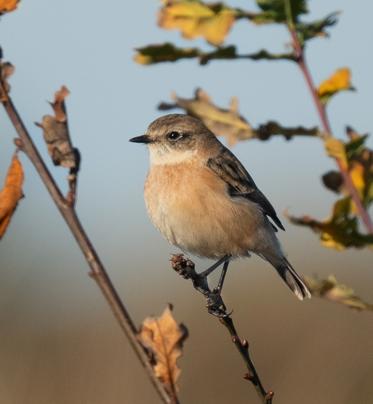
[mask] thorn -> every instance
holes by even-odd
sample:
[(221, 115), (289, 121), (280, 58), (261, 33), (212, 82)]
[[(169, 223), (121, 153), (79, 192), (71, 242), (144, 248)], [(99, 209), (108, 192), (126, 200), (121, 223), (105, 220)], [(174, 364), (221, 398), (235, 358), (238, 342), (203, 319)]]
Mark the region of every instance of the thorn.
[(24, 149), (24, 145), (22, 139), (18, 138), (16, 138), (13, 140), (15, 145), (18, 149), (22, 150)]
[(265, 400), (272, 400), (273, 396), (274, 396), (274, 392), (272, 391), (268, 391), (265, 396)]
[(243, 377), (244, 379), (252, 382), (254, 381), (254, 377), (253, 375), (249, 373), (245, 373)]
[(239, 337), (237, 336), (232, 336), (232, 342), (235, 343), (240, 342)]
[(249, 346), (249, 344), (247, 340), (245, 339), (243, 339), (241, 343), (241, 344), (244, 348), (248, 348)]

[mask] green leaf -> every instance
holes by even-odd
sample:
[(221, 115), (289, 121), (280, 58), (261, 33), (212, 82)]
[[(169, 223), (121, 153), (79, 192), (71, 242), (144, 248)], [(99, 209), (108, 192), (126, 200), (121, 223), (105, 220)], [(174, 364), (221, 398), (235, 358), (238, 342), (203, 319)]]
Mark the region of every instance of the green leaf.
[(333, 248), (339, 250), (343, 250), (346, 248), (365, 248), (363, 247), (373, 248), (373, 235), (360, 233), (358, 225), (358, 218), (351, 213), (351, 205), (352, 207), (350, 196), (337, 201), (333, 207), (333, 211), (330, 217), (322, 221), (320, 221), (309, 216), (295, 217), (296, 216), (287, 215), (290, 222), (297, 225), (308, 227), (316, 233), (320, 235), (321, 244), (328, 248)]
[(200, 56), (200, 63), (201, 65), (205, 65), (212, 60), (216, 60), (223, 59), (227, 60), (232, 59), (236, 59), (240, 58), (238, 54), (236, 52), (236, 47), (232, 45), (233, 46), (220, 47), (215, 50), (211, 52), (201, 53)]
[(310, 22), (296, 22), (296, 30), (301, 43), (303, 43), (308, 40), (312, 39), (316, 37), (327, 37), (330, 35), (326, 32), (326, 28), (333, 26), (337, 23), (338, 19), (337, 18), (340, 13), (338, 12), (333, 12), (322, 19)]
[(295, 61), (295, 56), (291, 53), (274, 54), (262, 49), (256, 52), (248, 54), (238, 54), (235, 46), (232, 45), (224, 47), (220, 47), (210, 52), (202, 50), (198, 48), (179, 48), (170, 43), (166, 43), (162, 44), (156, 44), (138, 48), (136, 50), (137, 52), (134, 57), (135, 62), (143, 65), (147, 65), (166, 62), (173, 62), (184, 59), (198, 58), (201, 65), (205, 65), (213, 60), (218, 60), (249, 59), (257, 61), (260, 60), (291, 60)]
[(194, 58), (199, 56), (200, 52), (197, 48), (179, 48), (170, 43), (163, 43), (165, 44), (154, 45), (150, 45), (136, 49), (137, 53), (134, 57), (135, 62), (141, 64), (146, 65), (164, 62), (174, 62), (181, 59)]
[(315, 137), (319, 135), (319, 131), (318, 127), (306, 128), (302, 126), (290, 127), (286, 127), (274, 121), (268, 121), (267, 123), (259, 125), (255, 130), (256, 137), (261, 140), (267, 140), (273, 136), (283, 136), (286, 140), (290, 140), (295, 137), (304, 136), (311, 137)]
[(247, 54), (237, 54), (235, 46), (228, 46), (219, 48), (215, 51), (200, 54), (200, 64), (203, 65), (207, 64), (209, 61), (219, 59), (250, 59), (255, 61), (264, 60), (289, 60), (294, 61), (297, 59), (293, 53), (287, 53), (275, 54), (271, 53), (264, 49), (258, 51), (253, 53)]
[(360, 311), (364, 310), (373, 311), (373, 304), (368, 303), (366, 302), (356, 295), (353, 289), (343, 284), (337, 282), (335, 276), (331, 275), (325, 279), (320, 279), (313, 277), (305, 277), (306, 284), (310, 290), (312, 295), (318, 297), (323, 298), (336, 303), (342, 304), (352, 309)]
[(297, 22), (300, 15), (308, 12), (306, 0), (256, 0), (257, 4), (262, 11), (252, 18), (253, 22), (258, 24), (279, 23), (285, 23), (290, 21), (293, 22)]
[(369, 135), (365, 134), (367, 135), (359, 135), (350, 140), (350, 142), (346, 143), (345, 147), (346, 153), (348, 160), (350, 160), (353, 158), (359, 157), (365, 148), (365, 143)]

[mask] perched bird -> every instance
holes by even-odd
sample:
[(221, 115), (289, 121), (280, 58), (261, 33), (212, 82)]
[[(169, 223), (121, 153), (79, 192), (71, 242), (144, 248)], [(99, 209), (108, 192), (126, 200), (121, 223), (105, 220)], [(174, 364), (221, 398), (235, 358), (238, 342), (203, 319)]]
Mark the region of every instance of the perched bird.
[(206, 276), (223, 263), (223, 269), (217, 289), (221, 291), (224, 279), (230, 260), (237, 257), (248, 257), (252, 252), (270, 263), (289, 287), (300, 300), (311, 296), (307, 287), (286, 258), (276, 237), (277, 227), (285, 230), (272, 205), (258, 188), (249, 174), (240, 162), (199, 119), (184, 114), (170, 114), (161, 117), (152, 122), (144, 135), (132, 138), (131, 142), (147, 144), (150, 152), (150, 169), (146, 180), (144, 193), (146, 206), (152, 222), (169, 242), (183, 250), (199, 256), (219, 260), (200, 275)]

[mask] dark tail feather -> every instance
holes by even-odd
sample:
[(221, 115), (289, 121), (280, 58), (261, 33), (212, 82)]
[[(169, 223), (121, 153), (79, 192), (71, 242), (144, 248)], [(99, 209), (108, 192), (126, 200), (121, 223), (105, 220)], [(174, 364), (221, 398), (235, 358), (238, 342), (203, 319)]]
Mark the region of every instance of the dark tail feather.
[(311, 298), (311, 294), (307, 287), (303, 281), (285, 257), (284, 256), (282, 263), (275, 266), (276, 269), (281, 277), (287, 285), (300, 300), (302, 300), (305, 298)]

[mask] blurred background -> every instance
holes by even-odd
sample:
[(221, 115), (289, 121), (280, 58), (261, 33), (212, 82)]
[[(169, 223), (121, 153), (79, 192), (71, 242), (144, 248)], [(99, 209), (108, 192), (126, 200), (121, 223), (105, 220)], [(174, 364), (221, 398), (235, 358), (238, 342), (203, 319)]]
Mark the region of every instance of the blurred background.
[[(183, 404), (258, 403), (254, 388), (242, 379), (245, 369), (225, 330), (204, 308), (205, 301), (190, 285), (170, 269), (169, 254), (178, 251), (166, 243), (152, 226), (146, 215), (142, 192), (148, 164), (147, 149), (127, 142), (129, 138), (143, 133), (149, 123), (161, 114), (155, 108), (160, 100), (169, 100), (170, 91), (189, 98), (197, 86), (203, 87), (218, 105), (227, 105), (234, 94), (240, 101), (240, 111), (254, 126), (273, 118), (286, 125), (318, 125), (316, 113), (302, 78), (293, 64), (243, 61), (214, 63), (202, 68), (193, 60), (145, 67), (133, 63), (134, 48), (151, 43), (171, 41), (179, 45), (192, 46), (175, 31), (163, 31), (156, 26), (157, 1), (145, 0), (133, 2), (63, 1), (34, 0), (21, 2), (19, 10), (3, 17), (0, 22), (0, 42), (6, 59), (17, 67), (11, 81), (13, 99), (43, 155), (49, 163), (41, 132), (33, 123), (51, 110), (47, 102), (63, 83), (72, 91), (67, 103), (72, 141), (82, 154), (77, 210), (84, 225), (129, 310), (138, 325), (146, 316), (161, 314), (167, 302), (173, 302), (176, 320), (187, 325), (190, 335), (181, 361), (180, 396)], [(25, 156), (21, 156), (26, 175), (23, 198), (0, 247), (0, 404), (138, 404), (159, 402), (155, 392), (94, 283), (87, 275), (88, 267), (35, 171)], [(252, 355), (265, 386), (275, 391), (275, 403), (332, 404), (373, 403), (373, 318), (370, 312), (359, 313), (329, 302), (316, 299), (302, 303), (296, 300), (269, 266), (257, 258), (235, 261), (229, 271), (223, 297), (234, 315), (240, 335), (250, 340)], [(367, 43), (373, 36), (373, 3), (342, 0), (312, 0), (310, 17), (322, 17), (333, 10), (343, 11), (330, 39), (313, 40), (308, 48), (308, 59), (317, 84), (339, 67), (350, 66), (357, 92), (347, 92), (336, 97), (328, 107), (334, 132), (342, 137), (346, 123), (363, 132), (372, 132), (373, 59)], [(308, 213), (320, 218), (327, 217), (335, 196), (321, 186), (320, 175), (335, 166), (325, 155), (322, 143), (314, 139), (274, 140), (267, 142), (252, 141), (239, 143), (233, 149), (285, 221), (282, 212), (286, 209), (295, 214)], [(300, 273), (325, 277), (333, 272), (341, 282), (352, 286), (361, 297), (372, 302), (373, 269), (371, 251), (327, 251), (310, 231), (287, 224), (287, 232), (279, 235), (290, 260)], [(289, 40), (284, 28), (273, 26), (256, 27), (244, 20), (237, 22), (226, 43), (237, 43), (241, 52), (252, 52), (264, 47), (277, 51), (283, 50)], [(12, 155), (15, 132), (1, 108), (0, 113), (1, 154), (0, 179), (2, 183)], [(60, 184), (65, 188), (66, 170), (51, 167)], [(232, 1), (230, 5), (254, 10), (254, 1)], [(197, 260), (200, 270), (210, 262)]]

